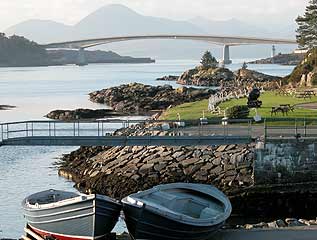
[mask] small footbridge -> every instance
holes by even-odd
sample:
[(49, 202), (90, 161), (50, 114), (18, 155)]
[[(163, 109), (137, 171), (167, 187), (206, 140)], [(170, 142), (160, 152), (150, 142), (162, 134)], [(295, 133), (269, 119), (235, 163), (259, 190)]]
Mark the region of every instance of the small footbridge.
[(72, 121), (68, 122), (58, 121), (28, 121), (4, 123), (0, 124), (0, 145), (15, 146), (159, 146), (163, 145), (168, 146), (211, 145), (234, 144), (243, 144), (252, 142), (251, 129), (250, 121), (245, 121), (243, 126), (232, 125), (221, 121), (214, 122), (202, 121), (161, 121), (117, 120), (102, 120), (98, 121)]
[(257, 139), (266, 140), (270, 140), (287, 141), (308, 139), (313, 141), (317, 140), (317, 119), (281, 119), (266, 121), (255, 125), (250, 119), (246, 120), (209, 120), (205, 119), (188, 121), (181, 121), (177, 120), (171, 121), (147, 120), (120, 120), (113, 119), (109, 120), (89, 121), (31, 121), (0, 123), (0, 146), (194, 146), (236, 144), (245, 144), (253, 142)]

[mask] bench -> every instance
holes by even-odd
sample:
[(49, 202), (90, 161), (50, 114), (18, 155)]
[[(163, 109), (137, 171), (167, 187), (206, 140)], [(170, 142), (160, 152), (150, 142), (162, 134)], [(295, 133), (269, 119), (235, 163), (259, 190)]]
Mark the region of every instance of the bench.
[(311, 97), (316, 95), (315, 91), (311, 90), (305, 90), (307, 91), (300, 92), (296, 92), (295, 95), (296, 98), (304, 98), (304, 101), (307, 97), (308, 98), (310, 99)]

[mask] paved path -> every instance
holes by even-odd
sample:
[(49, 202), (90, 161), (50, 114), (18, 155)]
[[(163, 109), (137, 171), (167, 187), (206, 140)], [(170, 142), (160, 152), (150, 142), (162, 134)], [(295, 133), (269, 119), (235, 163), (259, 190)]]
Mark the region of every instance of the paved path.
[(296, 228), (272, 229), (268, 229), (246, 230), (227, 230), (219, 231), (212, 240), (317, 240), (317, 227), (298, 227)]

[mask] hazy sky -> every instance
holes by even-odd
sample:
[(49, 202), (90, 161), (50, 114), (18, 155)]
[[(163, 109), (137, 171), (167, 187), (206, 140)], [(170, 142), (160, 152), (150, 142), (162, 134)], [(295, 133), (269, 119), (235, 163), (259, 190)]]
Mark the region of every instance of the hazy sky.
[(142, 14), (183, 20), (198, 16), (202, 16), (211, 19), (221, 20), (223, 19), (236, 18), (253, 23), (259, 23), (264, 24), (267, 22), (274, 23), (292, 24), (297, 15), (302, 13), (309, 0), (0, 0), (0, 29), (4, 30), (10, 26), (28, 19), (47, 19), (70, 24), (74, 24), (93, 11), (100, 7), (108, 4), (117, 3), (125, 5), (133, 9)]

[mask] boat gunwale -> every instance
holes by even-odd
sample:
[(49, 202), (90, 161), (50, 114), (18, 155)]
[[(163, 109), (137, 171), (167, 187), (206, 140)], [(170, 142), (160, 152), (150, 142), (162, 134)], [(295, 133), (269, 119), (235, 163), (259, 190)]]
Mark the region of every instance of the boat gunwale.
[[(25, 198), (22, 202), (22, 208), (26, 211), (32, 212), (43, 211), (52, 209), (56, 209), (61, 207), (73, 205), (79, 203), (96, 200), (104, 201), (112, 203), (118, 206), (122, 207), (121, 203), (116, 200), (106, 196), (98, 194), (92, 194), (88, 195), (80, 193), (78, 193), (78, 196), (60, 201), (55, 202), (47, 204), (31, 204), (28, 202), (28, 198), (29, 199), (36, 194), (44, 193), (49, 191), (51, 190), (48, 190), (40, 192), (31, 195)], [(57, 192), (61, 192), (72, 193), (72, 192), (53, 190)]]
[[(76, 212), (89, 209), (94, 208), (94, 207), (92, 204), (91, 206), (87, 206), (80, 208), (73, 209), (67, 210), (60, 212), (55, 212), (50, 214), (38, 215), (32, 215), (25, 213), (24, 212), (24, 216), (29, 217), (35, 218), (39, 218), (50, 217), (64, 214)], [(28, 211), (27, 209), (26, 211)]]

